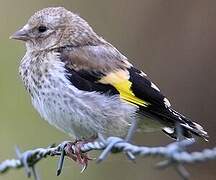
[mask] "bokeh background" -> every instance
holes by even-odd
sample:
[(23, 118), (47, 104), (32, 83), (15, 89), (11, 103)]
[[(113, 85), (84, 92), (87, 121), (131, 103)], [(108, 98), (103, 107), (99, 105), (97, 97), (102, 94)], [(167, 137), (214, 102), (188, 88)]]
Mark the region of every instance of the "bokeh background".
[[(58, 0), (44, 0), (39, 1), (21, 0), (17, 1), (7, 0), (0, 0), (0, 124), (0, 161), (8, 158), (15, 157), (14, 148), (17, 144), (23, 150), (39, 147), (45, 147), (55, 142), (69, 140), (68, 136), (58, 131), (42, 120), (31, 105), (30, 99), (25, 91), (18, 75), (18, 67), (21, 59), (25, 52), (24, 44), (7, 39), (13, 32), (23, 25), (34, 12), (42, 8), (52, 6), (63, 6), (81, 15), (93, 26), (96, 32), (112, 43), (121, 51), (138, 67), (145, 71), (171, 100), (173, 107), (199, 122), (209, 131), (210, 139), (209, 143), (200, 140), (191, 150), (200, 150), (206, 147), (214, 147), (216, 140), (216, 118), (215, 114), (216, 102), (216, 60), (216, 1), (208, 0), (113, 0)], [(123, 179), (127, 180), (156, 179), (180, 179), (175, 171), (171, 168), (161, 171), (154, 168), (155, 163), (161, 159), (144, 158), (138, 158), (136, 165), (127, 161), (123, 155), (113, 155), (105, 162), (99, 165), (92, 162), (86, 172), (81, 174), (78, 166), (74, 163), (67, 160), (62, 175), (58, 179), (55, 175), (57, 158), (41, 161), (37, 166), (42, 179), (87, 180), (98, 180)], [(196, 180), (205, 179), (212, 180), (216, 179), (215, 162), (209, 162), (186, 167), (191, 171), (191, 179)], [(170, 143), (170, 139), (160, 133), (137, 135), (135, 139), (137, 144), (156, 146)], [(13, 170), (7, 174), (0, 176), (0, 180), (19, 180), (27, 179), (22, 170)]]

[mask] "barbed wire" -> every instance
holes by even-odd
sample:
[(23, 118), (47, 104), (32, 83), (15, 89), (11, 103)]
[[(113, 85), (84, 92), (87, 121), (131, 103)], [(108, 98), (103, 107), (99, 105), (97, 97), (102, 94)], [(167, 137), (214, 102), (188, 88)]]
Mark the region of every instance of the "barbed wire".
[[(116, 137), (110, 137), (106, 139), (101, 139), (97, 141), (91, 142), (86, 143), (81, 146), (81, 152), (84, 153), (94, 150), (103, 150), (99, 157), (98, 156), (97, 162), (104, 161), (107, 157), (109, 153), (119, 152), (123, 152), (127, 154), (130, 160), (134, 160), (136, 156), (147, 156), (156, 157), (156, 156), (164, 158), (165, 160), (157, 164), (157, 167), (164, 168), (173, 165), (177, 171), (183, 179), (188, 179), (189, 174), (183, 166), (183, 164), (190, 164), (198, 162), (203, 162), (209, 160), (216, 160), (216, 147), (212, 149), (205, 149), (199, 152), (187, 152), (185, 149), (196, 141), (193, 139), (189, 139), (183, 140), (169, 144), (166, 146), (156, 147), (152, 147), (140, 146), (134, 145), (128, 142), (123, 139)], [(66, 145), (72, 142), (66, 141), (56, 146), (52, 146), (45, 148), (38, 148), (33, 150), (29, 150), (22, 153), (16, 147), (17, 159), (6, 160), (0, 163), (0, 173), (4, 173), (11, 169), (18, 169), (24, 167), (27, 175), (30, 178), (32, 174), (36, 180), (40, 179), (39, 178), (35, 169), (35, 165), (41, 160), (50, 156), (61, 156), (58, 164), (57, 175), (60, 174), (63, 166), (64, 156), (68, 155), (64, 153)]]

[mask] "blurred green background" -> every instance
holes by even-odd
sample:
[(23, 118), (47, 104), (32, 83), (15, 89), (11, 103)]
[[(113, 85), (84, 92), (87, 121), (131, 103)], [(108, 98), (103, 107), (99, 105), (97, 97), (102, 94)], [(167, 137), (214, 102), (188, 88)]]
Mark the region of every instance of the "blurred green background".
[[(192, 150), (200, 150), (205, 147), (215, 147), (216, 123), (215, 117), (216, 99), (216, 60), (216, 1), (206, 0), (103, 0), (58, 0), (44, 0), (39, 1), (21, 0), (17, 1), (7, 0), (0, 0), (0, 123), (0, 160), (15, 157), (14, 148), (17, 144), (23, 150), (38, 147), (45, 147), (55, 142), (69, 140), (68, 136), (60, 132), (43, 121), (31, 105), (30, 99), (24, 89), (18, 74), (18, 67), (21, 59), (25, 52), (24, 44), (7, 39), (11, 34), (24, 24), (34, 12), (42, 8), (52, 6), (63, 6), (70, 10), (79, 14), (87, 20), (94, 28), (96, 32), (112, 43), (130, 59), (134, 64), (142, 69), (147, 73), (169, 98), (176, 109), (200, 123), (208, 130), (210, 137), (209, 144), (198, 139), (198, 145), (193, 146)], [(92, 161), (86, 172), (81, 174), (78, 166), (67, 159), (62, 176), (56, 178), (55, 173), (57, 159), (44, 160), (37, 165), (42, 179), (87, 180), (96, 180), (101, 179), (105, 180), (116, 179), (134, 180), (149, 179), (180, 179), (175, 171), (171, 168), (161, 171), (154, 168), (155, 163), (161, 159), (144, 158), (138, 158), (136, 165), (127, 161), (123, 155), (114, 155), (98, 166)], [(191, 179), (196, 180), (206, 179), (211, 180), (216, 180), (215, 161), (186, 167), (191, 171)], [(136, 143), (155, 146), (169, 144), (170, 139), (160, 133), (142, 134), (136, 136)], [(22, 170), (13, 170), (7, 174), (0, 176), (0, 180), (19, 180), (27, 179)], [(98, 154), (91, 155), (96, 157)]]

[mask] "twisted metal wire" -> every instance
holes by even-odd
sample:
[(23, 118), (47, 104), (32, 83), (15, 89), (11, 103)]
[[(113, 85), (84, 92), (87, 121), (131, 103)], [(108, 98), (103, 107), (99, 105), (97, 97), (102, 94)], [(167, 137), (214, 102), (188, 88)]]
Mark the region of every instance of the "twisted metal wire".
[[(170, 165), (175, 165), (176, 169), (183, 179), (188, 179), (188, 175), (189, 175), (182, 165), (183, 164), (189, 164), (211, 160), (216, 160), (216, 147), (209, 149), (205, 149), (199, 152), (192, 152), (190, 153), (184, 150), (186, 147), (192, 145), (195, 141), (194, 139), (178, 141), (167, 145), (168, 146), (154, 147), (137, 146), (128, 142), (123, 139), (116, 137), (110, 137), (107, 139), (93, 142), (89, 142), (85, 144), (80, 148), (83, 153), (95, 150), (103, 150), (100, 156), (98, 157), (97, 162), (100, 162), (106, 159), (109, 153), (114, 152), (122, 152), (129, 153), (134, 156), (159, 156), (165, 158), (165, 161), (160, 162), (157, 167), (166, 167)], [(54, 147), (40, 148), (32, 150), (25, 151), (24, 153), (20, 153), (18, 149), (16, 150), (18, 157), (17, 159), (6, 160), (0, 163), (0, 173), (4, 173), (10, 169), (16, 169), (24, 167), (27, 175), (29, 178), (32, 174), (36, 179), (40, 179), (39, 178), (35, 170), (35, 166), (37, 162), (49, 156), (62, 156), (66, 145), (66, 144), (70, 142), (65, 141)], [(60, 163), (57, 174), (60, 174), (63, 163), (64, 157), (60, 161)]]

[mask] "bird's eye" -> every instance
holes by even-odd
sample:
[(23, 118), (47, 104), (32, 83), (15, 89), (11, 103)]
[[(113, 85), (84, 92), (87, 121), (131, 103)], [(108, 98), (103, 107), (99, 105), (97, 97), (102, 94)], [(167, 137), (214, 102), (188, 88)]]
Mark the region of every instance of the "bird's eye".
[(42, 33), (46, 31), (47, 29), (47, 27), (45, 26), (39, 26), (38, 29), (39, 32)]

